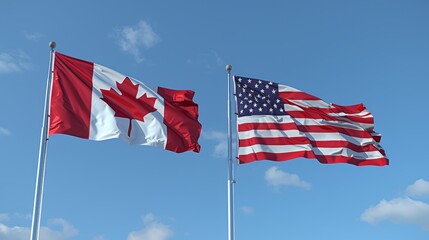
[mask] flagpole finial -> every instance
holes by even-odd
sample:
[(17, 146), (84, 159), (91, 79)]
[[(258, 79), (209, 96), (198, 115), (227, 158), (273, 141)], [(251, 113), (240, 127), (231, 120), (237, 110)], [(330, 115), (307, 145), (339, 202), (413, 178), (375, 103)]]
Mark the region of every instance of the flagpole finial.
[(227, 64), (225, 68), (228, 73), (230, 73), (232, 69), (232, 66), (228, 64), (228, 66)]
[(55, 41), (51, 41), (49, 44), (50, 48), (53, 49), (56, 47), (56, 42)]

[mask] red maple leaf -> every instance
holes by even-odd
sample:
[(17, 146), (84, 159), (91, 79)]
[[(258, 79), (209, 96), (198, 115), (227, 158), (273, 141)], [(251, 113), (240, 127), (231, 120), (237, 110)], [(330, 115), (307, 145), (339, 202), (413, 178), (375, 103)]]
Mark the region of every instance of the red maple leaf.
[(151, 112), (157, 111), (154, 106), (156, 98), (151, 97), (147, 97), (146, 93), (141, 96), (140, 98), (136, 98), (138, 92), (139, 86), (137, 83), (135, 86), (127, 76), (122, 83), (115, 83), (122, 94), (117, 93), (112, 87), (110, 90), (101, 89), (103, 97), (101, 99), (109, 105), (115, 112), (115, 117), (128, 118), (129, 120), (128, 136), (130, 137), (131, 130), (132, 126), (131, 121), (133, 119), (140, 121), (144, 121), (144, 116)]

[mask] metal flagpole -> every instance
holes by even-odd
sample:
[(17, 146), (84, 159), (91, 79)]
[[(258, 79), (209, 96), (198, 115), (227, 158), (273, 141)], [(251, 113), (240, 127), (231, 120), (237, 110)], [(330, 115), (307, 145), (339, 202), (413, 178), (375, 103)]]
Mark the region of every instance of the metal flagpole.
[(228, 240), (235, 240), (234, 217), (234, 186), (235, 182), (234, 177), (234, 163), (232, 159), (232, 150), (231, 117), (231, 74), (232, 66), (227, 64), (226, 68), (228, 79), (227, 84), (228, 82), (228, 95), (227, 100), (228, 122), (227, 126), (228, 136), (228, 183), (227, 181), (228, 187)]
[(38, 240), (39, 238), (40, 225), (43, 194), (46, 157), (48, 138), (48, 132), (47, 128), (48, 120), (49, 95), (50, 95), (51, 83), (53, 68), (53, 59), (54, 49), (57, 43), (53, 42), (50, 42), (49, 45), (51, 49), (50, 54), (50, 58), (48, 74), (44, 107), (43, 119), (40, 142), (37, 173), (35, 190), (33, 212), (32, 218), (31, 233), (30, 240)]

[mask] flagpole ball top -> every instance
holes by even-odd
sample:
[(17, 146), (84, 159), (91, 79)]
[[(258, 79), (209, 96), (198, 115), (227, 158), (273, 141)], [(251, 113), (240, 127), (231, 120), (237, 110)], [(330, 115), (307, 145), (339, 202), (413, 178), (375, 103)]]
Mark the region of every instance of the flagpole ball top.
[(228, 64), (228, 66), (227, 64), (225, 68), (226, 70), (226, 71), (230, 72), (232, 70), (232, 66)]
[(56, 47), (56, 42), (55, 41), (51, 41), (49, 44), (50, 48), (53, 49)]

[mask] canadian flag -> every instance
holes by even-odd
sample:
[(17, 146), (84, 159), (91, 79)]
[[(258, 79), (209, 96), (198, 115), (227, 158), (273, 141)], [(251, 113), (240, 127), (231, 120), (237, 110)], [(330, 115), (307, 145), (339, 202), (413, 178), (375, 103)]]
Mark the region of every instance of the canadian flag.
[(104, 140), (116, 138), (122, 139), (130, 144), (155, 146), (179, 153), (187, 151), (199, 152), (200, 148), (198, 141), (201, 130), (201, 125), (198, 121), (198, 105), (193, 102), (194, 91), (188, 90), (175, 90), (158, 87), (157, 93), (140, 82), (103, 66), (90, 62), (78, 59), (56, 52), (54, 52), (53, 75), (51, 89), (49, 115), (49, 136), (56, 134), (65, 134), (92, 140)]

